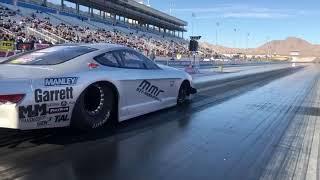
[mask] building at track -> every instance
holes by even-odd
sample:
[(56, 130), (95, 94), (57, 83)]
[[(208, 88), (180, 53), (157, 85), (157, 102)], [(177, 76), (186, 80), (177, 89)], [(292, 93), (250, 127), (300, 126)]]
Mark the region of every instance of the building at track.
[(167, 36), (171, 36), (183, 38), (186, 31), (187, 22), (145, 5), (132, 0), (0, 0), (2, 2), (19, 6), (35, 9), (46, 12), (60, 14), (69, 16), (78, 17), (84, 20), (95, 21), (103, 23), (107, 23), (118, 26), (121, 26), (142, 31), (150, 32)]

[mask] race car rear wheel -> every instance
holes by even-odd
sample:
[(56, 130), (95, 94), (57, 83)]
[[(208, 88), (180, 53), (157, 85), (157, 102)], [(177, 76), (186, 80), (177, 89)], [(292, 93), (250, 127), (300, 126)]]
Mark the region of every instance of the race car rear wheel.
[(75, 105), (72, 118), (71, 125), (79, 129), (93, 129), (101, 127), (106, 124), (111, 117), (113, 113), (115, 102), (115, 97), (112, 90), (108, 85), (96, 83), (90, 86), (84, 90), (78, 99)]
[(177, 99), (177, 104), (180, 105), (185, 104), (188, 100), (188, 98), (187, 98), (189, 95), (189, 84), (187, 82), (183, 82), (179, 90), (179, 93)]

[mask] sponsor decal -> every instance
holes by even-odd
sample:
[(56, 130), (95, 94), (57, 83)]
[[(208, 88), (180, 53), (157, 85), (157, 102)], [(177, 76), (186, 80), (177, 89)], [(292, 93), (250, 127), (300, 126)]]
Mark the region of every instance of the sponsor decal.
[(65, 89), (55, 90), (48, 90), (36, 89), (34, 93), (35, 95), (35, 102), (38, 103), (54, 101), (64, 100), (73, 99), (73, 88), (71, 87), (66, 87)]
[(77, 83), (78, 77), (60, 77), (56, 78), (45, 78), (44, 83), (45, 86), (64, 86), (75, 85)]
[(158, 87), (153, 85), (149, 82), (147, 80), (143, 80), (136, 90), (138, 92), (152, 98), (156, 100), (160, 101), (162, 100), (158, 98), (159, 94), (165, 92)]
[(29, 51), (33, 49), (34, 45), (33, 43), (17, 43), (16, 47), (18, 51), (19, 50), (24, 50)]
[(29, 123), (42, 121), (47, 119), (47, 116), (38, 116), (40, 117), (36, 117), (24, 118), (20, 120), (22, 122)]
[(37, 105), (20, 106), (19, 109), (19, 118), (31, 118), (35, 117), (44, 116), (47, 114), (47, 105), (45, 104), (35, 104)]
[(48, 102), (47, 107), (57, 107), (61, 106), (61, 103), (57, 102), (51, 102), (53, 103), (49, 103)]
[(13, 51), (14, 51), (15, 42), (13, 41), (0, 41), (0, 51), (4, 52)]
[(68, 115), (69, 114), (64, 114), (62, 115), (56, 115), (55, 118), (55, 122), (59, 122), (68, 121), (69, 120)]
[(54, 108), (49, 108), (49, 109), (48, 113), (51, 114), (65, 113), (69, 112), (69, 107), (58, 107)]
[[(70, 109), (69, 106), (60, 107), (56, 107), (47, 109), (47, 104), (34, 104), (36, 105), (20, 106), (19, 109), (19, 118), (21, 122), (26, 123), (30, 123), (37, 122), (37, 127), (40, 127), (49, 126), (51, 121), (53, 121), (57, 123), (69, 120), (68, 115)], [(49, 114), (54, 114), (52, 115), (48, 117)], [(53, 115), (56, 114), (58, 115)]]
[(69, 105), (75, 105), (76, 102), (74, 101), (72, 101), (67, 104)]
[(49, 45), (51, 44), (45, 44), (35, 43), (34, 46), (35, 51), (36, 50), (43, 49), (51, 46)]
[(66, 101), (60, 101), (62, 102), (57, 102), (47, 103), (47, 107), (58, 107), (63, 106), (64, 107), (69, 105), (73, 105), (76, 103), (73, 101), (70, 102)]
[(40, 121), (38, 122), (37, 123), (37, 127), (41, 127), (46, 126), (49, 124), (48, 121)]
[(170, 87), (174, 87), (175, 81), (170, 81)]
[(44, 120), (40, 120), (42, 121), (37, 122), (37, 127), (44, 127), (49, 126), (52, 124), (50, 123), (54, 117), (48, 117)]
[(67, 106), (68, 104), (68, 102), (66, 101), (62, 101), (61, 104), (61, 106)]

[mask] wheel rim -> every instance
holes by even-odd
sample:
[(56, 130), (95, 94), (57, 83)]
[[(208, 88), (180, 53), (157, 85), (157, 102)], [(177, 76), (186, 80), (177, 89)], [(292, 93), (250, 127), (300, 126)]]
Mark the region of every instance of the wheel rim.
[(104, 95), (105, 97), (103, 89), (99, 86), (92, 86), (88, 88), (84, 96), (84, 108), (88, 114), (94, 116), (100, 113), (101, 113), (102, 110), (104, 105), (105, 100)]
[(186, 98), (186, 93), (187, 95), (185, 86), (182, 86), (179, 91), (179, 95), (178, 100), (179, 103), (183, 103), (184, 102)]

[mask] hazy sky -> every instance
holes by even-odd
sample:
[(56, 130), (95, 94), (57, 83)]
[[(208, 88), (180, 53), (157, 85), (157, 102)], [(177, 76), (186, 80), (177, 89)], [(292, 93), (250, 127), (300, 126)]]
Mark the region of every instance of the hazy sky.
[[(283, 39), (289, 36), (301, 37), (313, 43), (320, 43), (320, 0), (262, 0), (200, 0), (150, 0), (151, 6), (162, 11), (169, 13), (169, 9), (172, 9), (171, 14), (189, 22), (187, 35), (191, 35), (192, 31), (192, 23), (194, 27), (194, 35), (203, 35), (203, 39), (211, 43), (216, 43), (216, 36), (217, 22), (219, 23), (218, 34), (218, 43), (227, 46), (246, 47), (248, 37), (248, 41), (249, 47), (254, 47), (262, 44), (268, 39)], [(193, 12), (196, 17), (191, 17)]]

